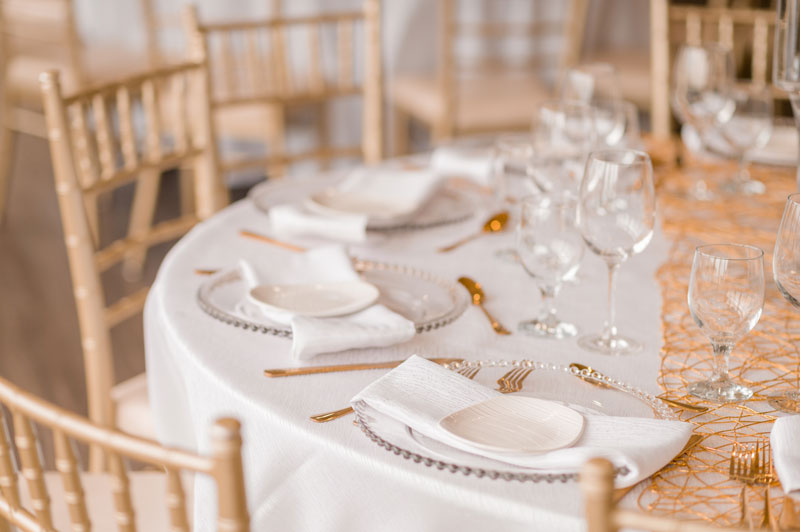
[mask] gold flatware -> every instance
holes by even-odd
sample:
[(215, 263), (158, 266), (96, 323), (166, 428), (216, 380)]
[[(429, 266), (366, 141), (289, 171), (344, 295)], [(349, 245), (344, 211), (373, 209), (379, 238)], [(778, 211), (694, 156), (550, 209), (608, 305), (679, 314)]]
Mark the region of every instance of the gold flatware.
[(778, 523), (781, 530), (788, 531), (786, 532), (800, 530), (800, 517), (794, 503), (795, 501), (789, 496), (784, 496), (780, 518)]
[[(704, 438), (701, 434), (693, 434), (678, 454), (676, 454), (670, 462), (671, 463), (696, 447)], [(613, 498), (615, 504), (619, 502), (626, 495), (636, 487), (650, 478), (649, 476), (648, 478), (641, 481), (631, 486), (624, 488), (615, 489)], [(669, 464), (666, 464), (662, 469), (666, 468)]]
[(770, 447), (768, 442), (763, 443), (758, 440), (753, 444), (747, 445), (736, 442), (734, 444), (729, 463), (729, 478), (733, 480), (737, 480), (749, 485), (759, 485), (768, 484), (775, 480), (770, 457)]
[(503, 231), (508, 223), (509, 219), (509, 214), (506, 210), (493, 215), (488, 219), (486, 221), (480, 231), (458, 241), (450, 245), (443, 247), (438, 250), (440, 252), (449, 252), (466, 243), (482, 235), (492, 233)]
[(247, 230), (240, 230), (240, 235), (244, 237), (253, 239), (297, 252), (303, 252), (307, 251), (306, 248), (289, 243), (277, 240), (267, 236)]
[(522, 390), (524, 380), (528, 377), (533, 370), (532, 368), (516, 367), (504, 374), (497, 382), (498, 386), (498, 391), (505, 394), (510, 393), (514, 393)]
[(195, 269), (194, 272), (195, 274), (209, 276), (214, 274), (218, 272), (220, 270), (216, 269)]
[(457, 281), (461, 284), (468, 290), (472, 298), (472, 304), (478, 306), (483, 312), (490, 322), (493, 329), (497, 334), (504, 335), (510, 335), (511, 333), (490, 314), (483, 304), (485, 298), (485, 294), (480, 284), (468, 277), (460, 277)]
[[(265, 369), (264, 375), (271, 378), (340, 372), (381, 369), (389, 369), (394, 368), (406, 361), (404, 360), (397, 360), (388, 362), (376, 363), (350, 364), (308, 367), (295, 368)], [(428, 360), (441, 365), (456, 362), (460, 362), (464, 359), (456, 358), (429, 358)]]
[[(664, 402), (678, 408), (699, 412), (706, 412), (708, 407), (686, 403), (667, 398), (659, 394), (658, 398)], [(602, 375), (591, 367), (577, 363), (571, 363), (570, 367), (581, 371), (586, 370), (590, 373), (596, 373), (602, 377)], [(583, 375), (578, 375), (578, 377), (588, 383), (593, 384), (599, 387), (609, 387), (604, 383)]]
[[(339, 410), (316, 415), (310, 416), (311, 420), (318, 423), (323, 423), (335, 420), (353, 412), (352, 406), (347, 407)], [(457, 372), (462, 375), (470, 379), (474, 379), (474, 378), (480, 370), (480, 366), (475, 367), (467, 367), (459, 369)]]

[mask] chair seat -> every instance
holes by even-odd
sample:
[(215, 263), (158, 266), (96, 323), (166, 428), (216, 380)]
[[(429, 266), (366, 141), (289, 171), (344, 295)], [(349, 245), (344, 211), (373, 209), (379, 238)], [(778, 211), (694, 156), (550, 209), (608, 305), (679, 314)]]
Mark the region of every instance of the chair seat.
[(125, 432), (144, 438), (155, 440), (156, 436), (153, 414), (151, 410), (147, 387), (146, 373), (142, 373), (118, 384), (112, 390), (111, 395), (116, 407), (116, 424), (119, 429)]
[(649, 47), (636, 49), (632, 48), (601, 50), (589, 54), (582, 59), (582, 63), (595, 62), (609, 63), (614, 66), (618, 73), (619, 82), (622, 92), (623, 98), (636, 104), (640, 109), (649, 110), (651, 97), (651, 80)]
[[(170, 531), (166, 495), (166, 476), (163, 472), (149, 471), (135, 471), (129, 473), (131, 499), (133, 505), (137, 530), (150, 531)], [(112, 479), (109, 475), (101, 473), (81, 473), (81, 479), (92, 530), (104, 531), (117, 529), (115, 510), (111, 486)], [(62, 480), (59, 472), (49, 471), (44, 474), (47, 489), (50, 496), (53, 523), (56, 530), (71, 530), (69, 513), (66, 501)], [(191, 477), (187, 476), (183, 480), (187, 509), (187, 518), (191, 520), (192, 514), (193, 493)], [(22, 504), (27, 508), (31, 508), (27, 484), (23, 482), (20, 486)]]
[[(541, 102), (549, 98), (550, 90), (540, 79), (529, 76), (497, 76), (499, 77), (466, 79), (458, 82), (455, 127), (458, 132), (473, 132), (515, 129), (529, 129), (534, 114)], [(445, 100), (438, 90), (436, 78), (418, 77), (397, 78), (392, 87), (393, 104), (413, 117), (430, 124), (436, 123), (443, 117)]]

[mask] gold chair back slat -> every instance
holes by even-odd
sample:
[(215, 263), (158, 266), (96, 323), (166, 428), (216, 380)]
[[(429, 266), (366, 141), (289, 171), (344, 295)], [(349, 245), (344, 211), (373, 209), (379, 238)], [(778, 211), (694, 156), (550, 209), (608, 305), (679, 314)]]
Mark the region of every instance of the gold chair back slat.
[(354, 29), (351, 23), (339, 22), (336, 27), (337, 32), (338, 72), (338, 86), (345, 90), (353, 86), (353, 33)]
[[(39, 452), (39, 440), (31, 425), (35, 422), (39, 431), (53, 434), (56, 468), (62, 481), (72, 531), (91, 530), (88, 508), (93, 500), (87, 500), (81, 484), (79, 465), (73, 446), (77, 442), (101, 448), (109, 455), (110, 485), (118, 531), (134, 531), (136, 509), (132, 504), (129, 475), (125, 465), (126, 460), (134, 460), (166, 470), (164, 502), (173, 530), (189, 530), (181, 474), (185, 471), (213, 476), (217, 486), (218, 530), (244, 532), (249, 531), (249, 515), (247, 510), (241, 454), (240, 424), (232, 419), (221, 419), (211, 427), (211, 453), (207, 456), (165, 447), (157, 443), (101, 426), (24, 391), (0, 377), (0, 422), (4, 422), (5, 408), (12, 412), (14, 427), (14, 440), (9, 439), (7, 431), (0, 431), (0, 523), (8, 522), (26, 532), (54, 530), (50, 508), (50, 499)], [(17, 488), (22, 476), (26, 479), (30, 496), (27, 503), (22, 501)], [(13, 457), (16, 453), (20, 459), (20, 470), (13, 468)]]
[(709, 41), (717, 42), (733, 50), (739, 75), (746, 74), (754, 83), (767, 84), (769, 80), (770, 48), (771, 33), (774, 29), (775, 15), (772, 9), (713, 7), (674, 5), (671, 0), (651, 0), (651, 118), (653, 135), (664, 139), (670, 135), (672, 122), (669, 101), (671, 71), (674, 51), (681, 44), (699, 45)]

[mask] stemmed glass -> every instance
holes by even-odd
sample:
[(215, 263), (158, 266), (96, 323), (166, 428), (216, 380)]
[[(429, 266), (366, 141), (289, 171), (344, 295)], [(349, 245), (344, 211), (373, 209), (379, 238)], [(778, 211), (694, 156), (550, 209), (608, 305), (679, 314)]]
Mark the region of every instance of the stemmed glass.
[(577, 329), (573, 324), (562, 322), (557, 316), (553, 301), (559, 291), (564, 280), (575, 275), (580, 265), (584, 246), (576, 227), (576, 203), (574, 198), (569, 196), (533, 196), (524, 199), (521, 205), (521, 217), (517, 232), (517, 249), (523, 267), (535, 280), (541, 292), (543, 309), (536, 319), (520, 322), (518, 327), (520, 331), (530, 335), (560, 339), (576, 335)]
[[(707, 44), (702, 46), (684, 45), (678, 51), (673, 67), (671, 94), (672, 107), (679, 121), (692, 126), (702, 140), (719, 115), (730, 112), (729, 94), (734, 80), (734, 67), (732, 55), (729, 49), (717, 44)], [(708, 200), (714, 198), (708, 186), (702, 178), (696, 178), (689, 195), (695, 199)]]
[(729, 97), (731, 104), (717, 118), (717, 128), (738, 158), (738, 168), (732, 179), (722, 184), (721, 188), (728, 193), (735, 194), (755, 195), (765, 193), (765, 184), (751, 178), (747, 169), (746, 156), (750, 150), (762, 148), (768, 142), (772, 129), (772, 96), (769, 87), (761, 85), (753, 85), (749, 87), (732, 89)]
[(578, 208), (578, 227), (589, 249), (607, 262), (609, 277), (608, 304), (608, 318), (600, 335), (580, 337), (578, 344), (587, 349), (614, 355), (633, 353), (641, 349), (642, 343), (619, 334), (615, 324), (614, 298), (616, 274), (620, 265), (632, 255), (644, 250), (652, 238), (655, 221), (655, 198), (652, 163), (647, 153), (631, 150), (601, 150), (590, 154), (580, 189)]
[[(800, 308), (800, 193), (796, 193), (789, 196), (785, 206), (776, 241), (773, 257), (773, 273), (775, 282), (783, 296), (794, 306)], [(770, 398), (770, 404), (780, 410), (790, 412), (800, 412), (800, 390), (795, 390)]]
[[(800, 37), (800, 0), (778, 0), (776, 8), (777, 16), (775, 31), (773, 55), (773, 83), (779, 88), (788, 92), (792, 106), (796, 126), (798, 130), (798, 138), (800, 142)], [(796, 178), (798, 187), (800, 187), (800, 166), (798, 166)]]
[(598, 138), (608, 146), (614, 146), (621, 141), (625, 133), (625, 110), (623, 106), (617, 73), (612, 65), (605, 63), (590, 63), (570, 69), (566, 72), (562, 85), (561, 95), (562, 99), (578, 101), (588, 104), (595, 112), (595, 125)]
[(751, 397), (753, 393), (751, 389), (730, 379), (728, 375), (729, 356), (735, 344), (757, 324), (763, 308), (765, 293), (765, 285), (762, 249), (753, 246), (734, 244), (712, 244), (696, 248), (692, 268), (688, 294), (689, 310), (695, 322), (710, 341), (713, 349), (713, 373), (709, 380), (690, 384), (687, 389), (690, 394), (709, 401), (722, 403), (743, 401)]

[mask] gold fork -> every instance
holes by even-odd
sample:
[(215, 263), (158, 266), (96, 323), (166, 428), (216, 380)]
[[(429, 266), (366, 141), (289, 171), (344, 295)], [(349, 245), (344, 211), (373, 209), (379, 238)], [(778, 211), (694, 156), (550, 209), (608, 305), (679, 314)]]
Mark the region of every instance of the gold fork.
[(746, 445), (735, 442), (729, 464), (729, 478), (740, 481), (744, 483), (740, 497), (740, 508), (741, 516), (739, 524), (744, 525), (750, 518), (746, 500), (746, 485), (765, 485), (763, 516), (759, 527), (764, 528), (771, 526), (773, 521), (770, 510), (770, 500), (769, 485), (774, 479), (770, 454), (770, 447), (768, 442), (762, 443), (757, 440), (754, 445)]
[[(338, 410), (321, 414), (310, 416), (311, 420), (318, 423), (323, 423), (335, 420), (353, 412), (352, 406), (348, 406), (348, 407)], [(474, 378), (480, 370), (481, 366), (469, 367), (461, 368), (456, 372), (470, 379), (474, 379)]]
[(498, 391), (505, 394), (518, 392), (522, 390), (523, 384), (524, 381), (533, 370), (532, 368), (515, 367), (504, 375), (497, 381), (498, 386)]

